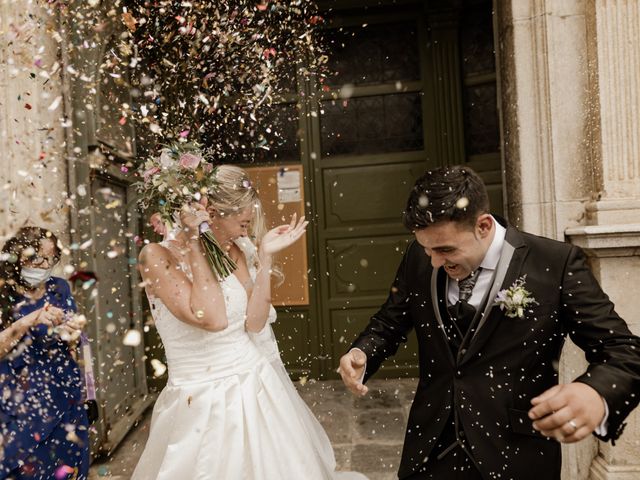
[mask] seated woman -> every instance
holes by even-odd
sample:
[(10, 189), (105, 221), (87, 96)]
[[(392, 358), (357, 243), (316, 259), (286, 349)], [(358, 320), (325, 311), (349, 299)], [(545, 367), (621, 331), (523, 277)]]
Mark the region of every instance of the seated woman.
[(59, 260), (61, 253), (55, 236), (49, 231), (36, 227), (22, 227), (15, 236), (7, 241), (0, 258), (0, 393), (0, 478), (23, 479), (84, 479), (88, 478), (89, 458), (88, 423), (82, 400), (82, 385), (79, 367), (72, 355), (75, 343), (81, 332), (82, 322), (73, 318), (76, 306), (68, 284), (64, 279), (51, 276), (52, 269)]

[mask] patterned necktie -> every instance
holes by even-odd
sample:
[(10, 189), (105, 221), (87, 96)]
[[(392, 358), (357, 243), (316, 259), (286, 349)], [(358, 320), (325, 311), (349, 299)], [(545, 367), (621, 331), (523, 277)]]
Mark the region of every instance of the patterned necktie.
[(459, 301), (468, 301), (472, 295), (472, 291), (476, 283), (482, 268), (480, 267), (477, 269), (464, 279), (458, 281), (459, 293)]
[(478, 279), (481, 268), (480, 266), (466, 278), (458, 281), (459, 293), (459, 301), (450, 309), (453, 317), (454, 323), (458, 330), (461, 338), (464, 338), (475, 316), (476, 310), (468, 301), (472, 295), (472, 291)]

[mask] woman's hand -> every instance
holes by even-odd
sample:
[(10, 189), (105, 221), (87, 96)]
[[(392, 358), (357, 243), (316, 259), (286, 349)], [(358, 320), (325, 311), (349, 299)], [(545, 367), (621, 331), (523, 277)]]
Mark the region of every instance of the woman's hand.
[(304, 233), (309, 222), (305, 221), (305, 217), (301, 217), (296, 223), (297, 214), (293, 214), (290, 225), (282, 225), (271, 230), (264, 236), (261, 242), (259, 252), (259, 256), (270, 256), (286, 248), (294, 243), (301, 238)]
[(209, 223), (211, 220), (210, 216), (206, 209), (206, 207), (199, 203), (191, 203), (191, 204), (183, 206), (180, 212), (180, 218), (183, 228), (189, 233), (191, 237), (198, 237), (199, 233), (199, 226), (203, 223)]
[(81, 335), (83, 330), (86, 325), (86, 318), (82, 315), (75, 315), (67, 321), (62, 324), (55, 329), (60, 336), (62, 340), (70, 343), (74, 343), (78, 340)]
[(40, 324), (46, 325), (48, 327), (55, 327), (59, 325), (63, 322), (64, 318), (64, 312), (59, 308), (47, 304), (39, 310), (39, 313), (35, 317), (33, 321), (32, 326), (36, 326)]

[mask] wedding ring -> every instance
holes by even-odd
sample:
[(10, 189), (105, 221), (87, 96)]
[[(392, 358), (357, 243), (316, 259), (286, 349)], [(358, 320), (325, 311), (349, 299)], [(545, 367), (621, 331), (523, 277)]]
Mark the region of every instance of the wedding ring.
[(573, 420), (571, 420), (567, 422), (574, 430), (575, 432), (578, 428), (578, 427), (575, 421), (575, 420), (571, 419)]

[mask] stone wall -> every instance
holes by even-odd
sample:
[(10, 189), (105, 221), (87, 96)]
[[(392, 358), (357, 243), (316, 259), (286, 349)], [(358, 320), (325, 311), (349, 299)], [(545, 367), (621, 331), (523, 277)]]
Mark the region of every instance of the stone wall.
[[(525, 230), (561, 240), (566, 239), (587, 249), (596, 276), (634, 332), (640, 333), (637, 313), (640, 309), (640, 296), (629, 294), (629, 285), (640, 276), (640, 7), (640, 0), (510, 0), (495, 1), (503, 131), (507, 202), (510, 220)], [(591, 439), (564, 448), (563, 478), (577, 480), (589, 478), (627, 480), (640, 478), (640, 424), (638, 411), (630, 416), (627, 428), (616, 447)], [(568, 382), (584, 370), (584, 355), (570, 343), (564, 350), (560, 367), (561, 381)]]
[(64, 240), (68, 238), (68, 216), (66, 203), (67, 177), (66, 172), (65, 127), (70, 124), (64, 117), (63, 69), (59, 53), (59, 43), (62, 39), (54, 33), (56, 29), (56, 13), (50, 10), (41, 8), (36, 2), (22, 1), (0, 2), (0, 23), (3, 34), (3, 41), (0, 48), (0, 150), (0, 244), (26, 223), (50, 228)]

